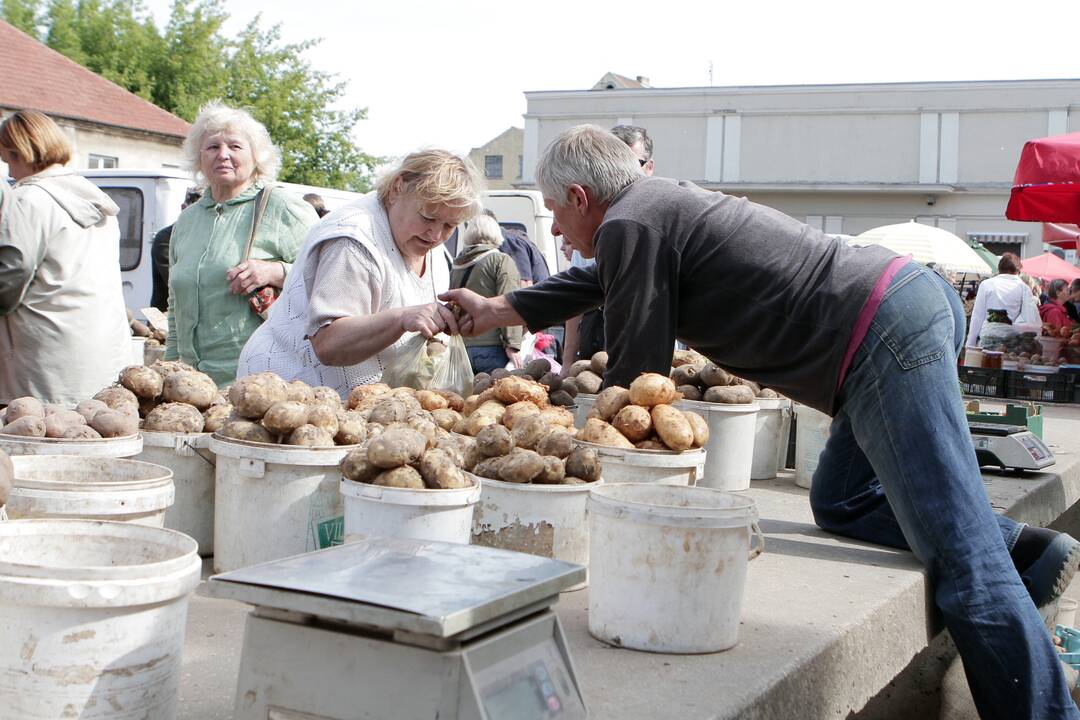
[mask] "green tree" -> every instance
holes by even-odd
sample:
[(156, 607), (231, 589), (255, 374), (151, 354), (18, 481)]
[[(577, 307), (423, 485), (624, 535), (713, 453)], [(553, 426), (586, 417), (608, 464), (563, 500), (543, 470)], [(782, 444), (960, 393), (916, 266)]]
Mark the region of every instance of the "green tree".
[(83, 52), (79, 35), (78, 10), (73, 0), (52, 0), (47, 11), (48, 32), (46, 38), (46, 44), (51, 48), (80, 64), (86, 64), (86, 60)]
[(2, 0), (2, 16), (5, 21), (35, 38), (39, 37), (38, 25), (42, 19), (42, 12), (39, 0)]
[(194, 119), (200, 106), (209, 100), (223, 96), (227, 77), (226, 64), (228, 44), (221, 35), (221, 27), (227, 18), (220, 0), (174, 0), (169, 21), (165, 29), (161, 51), (152, 65), (154, 88), (151, 99), (156, 104), (190, 121)]

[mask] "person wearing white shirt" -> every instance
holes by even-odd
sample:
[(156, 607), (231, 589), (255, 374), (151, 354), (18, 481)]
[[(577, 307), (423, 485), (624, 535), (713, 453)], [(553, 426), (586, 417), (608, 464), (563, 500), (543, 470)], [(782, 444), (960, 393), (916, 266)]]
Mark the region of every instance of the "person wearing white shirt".
[(1041, 321), (1036, 300), (1030, 288), (1019, 276), (1021, 264), (1020, 258), (1012, 253), (1005, 253), (998, 262), (999, 274), (984, 281), (979, 286), (972, 313), (967, 345), (971, 347), (978, 347), (981, 332), (989, 311), (1000, 310), (1005, 312), (1012, 324), (1040, 325)]

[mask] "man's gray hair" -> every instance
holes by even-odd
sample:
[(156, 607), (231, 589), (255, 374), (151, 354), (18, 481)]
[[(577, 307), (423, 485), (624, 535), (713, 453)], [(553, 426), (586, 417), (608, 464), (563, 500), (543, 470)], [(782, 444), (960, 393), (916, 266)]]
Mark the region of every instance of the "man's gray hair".
[(544, 151), (536, 167), (536, 182), (545, 199), (564, 205), (567, 200), (569, 186), (576, 184), (590, 189), (596, 202), (603, 203), (609, 202), (626, 187), (645, 176), (638, 159), (626, 144), (609, 131), (596, 125), (588, 124), (573, 127), (559, 135)]
[(653, 153), (653, 139), (649, 137), (645, 128), (639, 126), (629, 125), (616, 125), (610, 131), (628, 146), (632, 148), (636, 143), (641, 143), (645, 161), (652, 159)]

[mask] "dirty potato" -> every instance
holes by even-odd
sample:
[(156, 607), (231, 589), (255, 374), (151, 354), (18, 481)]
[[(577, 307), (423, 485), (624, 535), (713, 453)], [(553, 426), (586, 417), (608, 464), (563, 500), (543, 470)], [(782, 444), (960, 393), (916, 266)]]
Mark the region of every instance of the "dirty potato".
[(550, 407), (544, 409), (539, 416), (547, 423), (553, 426), (562, 426), (568, 428), (573, 428), (574, 424), (574, 417), (573, 413), (563, 407)]
[(491, 417), (497, 422), (501, 423), (506, 411), (506, 406), (495, 400), (489, 400), (480, 404), (473, 414), (478, 415), (485, 415)]
[(602, 378), (587, 368), (574, 377), (575, 385), (580, 392), (588, 394), (596, 394), (600, 392), (603, 382)]
[(150, 368), (142, 366), (131, 366), (126, 368), (120, 373), (119, 380), (120, 385), (126, 388), (142, 399), (153, 400), (162, 394), (163, 388), (163, 380), (162, 376)]
[(138, 416), (115, 410), (104, 410), (95, 414), (89, 425), (104, 438), (126, 437), (137, 434), (139, 429), (139, 420)]
[(633, 449), (633, 444), (615, 428), (611, 425), (597, 418), (590, 418), (579, 434), (580, 439), (594, 444), (627, 449)]
[(388, 398), (377, 403), (371, 410), (369, 417), (369, 422), (385, 425), (395, 422), (402, 422), (407, 418), (408, 411), (403, 403), (394, 399)]
[(568, 377), (563, 379), (560, 386), (560, 390), (568, 394), (571, 398), (575, 398), (579, 393), (579, 389), (576, 381), (573, 377)]
[(220, 405), (213, 405), (203, 413), (204, 423), (203, 431), (212, 433), (217, 432), (222, 428), (227, 421), (233, 417), (233, 409), (231, 405), (226, 404)]
[(572, 396), (564, 390), (560, 389), (550, 392), (549, 397), (549, 402), (554, 406), (564, 407), (574, 405), (574, 400)]
[(164, 378), (175, 372), (188, 371), (192, 371), (195, 369), (186, 363), (176, 360), (159, 360), (148, 366)]
[(212, 403), (217, 392), (216, 385), (209, 376), (197, 371), (183, 371), (170, 374), (163, 382), (162, 396), (167, 403), (185, 403), (193, 406), (202, 411), (208, 408)]
[(517, 483), (529, 483), (543, 471), (545, 466), (544, 459), (538, 454), (531, 450), (517, 450), (503, 459), (499, 467), (498, 479), (506, 482)]
[(758, 393), (758, 397), (764, 399), (776, 399), (780, 397), (776, 391), (769, 388), (762, 388), (760, 392)]
[(495, 381), (493, 388), (496, 399), (507, 405), (523, 401), (529, 401), (542, 408), (548, 405), (547, 389), (531, 378), (510, 376)]
[(340, 403), (333, 405), (317, 402), (308, 407), (308, 412), (307, 423), (323, 429), (332, 438), (338, 433), (338, 424), (337, 413), (342, 407)]
[(644, 373), (632, 382), (629, 389), (630, 403), (648, 408), (662, 404), (669, 404), (676, 401), (679, 397), (675, 384), (670, 378), (656, 373)]
[(333, 436), (325, 429), (311, 424), (304, 424), (292, 431), (285, 443), (289, 445), (315, 447), (332, 447), (335, 445)]
[(138, 398), (129, 390), (120, 386), (110, 386), (98, 392), (93, 399), (103, 402), (111, 409), (133, 415), (138, 415)]
[(343, 406), (341, 397), (335, 389), (325, 386), (317, 386), (312, 388), (313, 401), (311, 402), (329, 405), (334, 408)]
[(597, 396), (594, 402), (593, 409), (599, 418), (605, 421), (610, 422), (620, 410), (631, 403), (629, 389), (619, 386), (612, 386), (602, 390)]
[(371, 484), (388, 487), (392, 487), (406, 489), (424, 489), (424, 482), (418, 471), (409, 466), (401, 466), (382, 472), (373, 479)]
[(703, 398), (703, 393), (698, 385), (680, 385), (676, 389), (683, 398), (683, 399), (691, 401), (701, 401)]
[(734, 381), (734, 377), (729, 373), (713, 363), (708, 363), (699, 370), (698, 375), (699, 383), (711, 387), (725, 386), (730, 384)]
[(63, 439), (75, 439), (79, 440), (92, 439), (101, 439), (101, 434), (88, 425), (76, 425), (69, 427), (63, 435)]
[(681, 451), (689, 449), (693, 447), (695, 436), (690, 422), (682, 412), (670, 405), (662, 404), (653, 407), (651, 414), (656, 433), (664, 444), (672, 450)]
[(270, 372), (262, 372), (240, 378), (229, 389), (229, 399), (237, 414), (248, 419), (261, 419), (274, 403), (286, 401), (288, 394), (288, 388), (285, 382), (275, 374)]
[(694, 438), (692, 447), (698, 448), (703, 447), (707, 444), (709, 437), (709, 429), (707, 421), (698, 413), (690, 411), (681, 411), (691, 426)]
[(384, 470), (371, 463), (368, 458), (368, 449), (365, 444), (349, 452), (342, 460), (339, 466), (344, 477), (351, 481), (369, 483)]
[(48, 415), (44, 419), (46, 431), (44, 437), (53, 438), (62, 438), (70, 427), (76, 427), (86, 425), (86, 420), (82, 415), (72, 410), (61, 410)]
[(439, 394), (429, 390), (421, 390), (417, 392), (416, 398), (424, 410), (431, 411), (448, 408), (448, 404), (447, 399)]
[(537, 444), (535, 448), (538, 453), (544, 456), (551, 456), (564, 459), (571, 453), (574, 447), (573, 437), (570, 433), (562, 432), (548, 432)]
[(367, 424), (361, 413), (354, 411), (338, 410), (337, 415), (338, 430), (334, 437), (336, 445), (352, 445), (362, 443), (366, 438), (366, 428)]
[(552, 456), (543, 457), (544, 466), (541, 472), (534, 477), (532, 482), (538, 484), (558, 484), (562, 483), (565, 477), (565, 465), (562, 459)]
[(485, 478), (492, 479), (499, 479), (499, 475), (502, 464), (507, 458), (507, 456), (499, 456), (495, 457), (484, 458), (474, 465), (471, 471), (474, 475)]
[(421, 415), (412, 415), (406, 421), (406, 426), (424, 435), (427, 441), (427, 447), (432, 448), (436, 445), (439, 435), (439, 428), (433, 421)]
[(669, 451), (668, 447), (658, 440), (651, 438), (635, 444), (635, 448), (641, 450)]
[(204, 431), (205, 420), (201, 412), (193, 406), (183, 403), (165, 403), (153, 409), (147, 416), (143, 426), (145, 430), (164, 432), (187, 433), (199, 433)]
[(534, 380), (538, 381), (551, 371), (551, 364), (547, 359), (541, 358), (536, 358), (525, 365), (524, 370), (526, 374)]
[(517, 423), (511, 434), (516, 447), (533, 450), (540, 441), (551, 431), (547, 423), (536, 414), (525, 418)]
[(626, 437), (632, 443), (637, 443), (649, 437), (653, 431), (653, 424), (649, 410), (639, 405), (628, 405), (619, 411), (611, 421), (612, 426)]
[(476, 445), (480, 453), (485, 457), (494, 457), (507, 455), (514, 448), (514, 442), (511, 431), (501, 425), (493, 423), (482, 428), (476, 435)]
[(348, 396), (347, 403), (347, 408), (351, 410), (355, 410), (365, 401), (371, 398), (389, 393), (391, 389), (389, 386), (383, 383), (373, 383), (375, 384), (360, 385), (352, 388)]
[(426, 452), (421, 459), (419, 465), (419, 471), (426, 487), (433, 489), (455, 489), (469, 487), (471, 483), (449, 454), (441, 449), (433, 449)]
[(92, 399), (83, 401), (76, 406), (75, 411), (82, 415), (86, 422), (90, 421), (95, 413), (102, 410), (110, 409), (108, 405), (101, 401)]
[(604, 351), (600, 351), (595, 353), (590, 360), (590, 370), (601, 378), (606, 371), (609, 359), (608, 353)]
[(225, 423), (217, 433), (221, 436), (249, 442), (276, 443), (276, 436), (260, 424), (249, 420), (240, 420), (234, 419)]
[(751, 403), (756, 399), (752, 389), (747, 386), (738, 384), (729, 386), (718, 386), (710, 387), (703, 393), (703, 399), (705, 402), (729, 404), (734, 404)]
[(568, 372), (568, 377), (575, 378), (585, 371), (591, 371), (591, 360), (579, 360), (572, 363)]
[(600, 479), (601, 467), (597, 452), (592, 448), (576, 447), (566, 459), (565, 464), (566, 475), (579, 478), (587, 482), (591, 482)]
[(0, 434), (28, 437), (45, 437), (46, 433), (46, 424), (44, 418), (31, 415), (24, 415), (0, 428)]
[(513, 430), (514, 426), (520, 420), (530, 416), (540, 415), (541, 410), (537, 405), (529, 401), (522, 401), (508, 405), (502, 418), (502, 422), (508, 429)]
[(309, 406), (297, 401), (279, 401), (270, 406), (266, 411), (262, 419), (262, 424), (271, 432), (278, 435), (288, 435), (301, 426), (308, 423)]
[(423, 434), (411, 429), (391, 429), (382, 433), (368, 444), (368, 456), (370, 461), (377, 466), (386, 469), (393, 468), (413, 463), (419, 460), (427, 447), (427, 439)]
[(307, 404), (313, 402), (314, 396), (312, 388), (301, 380), (294, 380), (286, 383), (286, 401), (297, 402)]
[(475, 413), (465, 418), (464, 426), (464, 434), (475, 437), (487, 426), (499, 424), (497, 419), (490, 415)]
[(463, 421), (462, 415), (458, 412), (448, 408), (432, 410), (432, 416), (435, 423), (441, 428), (448, 431), (452, 431), (459, 421)]
[(703, 366), (688, 364), (673, 368), (671, 374), (672, 381), (678, 386), (685, 385), (698, 385), (700, 381), (698, 375)]

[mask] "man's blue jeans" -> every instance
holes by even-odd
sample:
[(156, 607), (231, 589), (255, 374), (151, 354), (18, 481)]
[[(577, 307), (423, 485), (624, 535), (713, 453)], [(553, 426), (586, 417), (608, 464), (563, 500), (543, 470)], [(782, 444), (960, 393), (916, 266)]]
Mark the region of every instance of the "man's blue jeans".
[(498, 368), (505, 368), (509, 360), (504, 347), (500, 345), (487, 345), (485, 346), (467, 346), (467, 350), (474, 373), (484, 372), (489, 373)]
[(965, 316), (957, 294), (942, 278), (912, 262), (895, 275), (848, 372), (828, 440), (812, 482), (811, 503), (818, 526), (838, 534), (910, 550), (927, 568), (937, 605), (963, 659), (980, 717), (1006, 720), (1062, 718), (1080, 719), (1046, 628), (1008, 554), (1021, 530), (1017, 523), (992, 512), (977, 463), (961, 399), (956, 366), (965, 331)]

